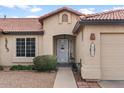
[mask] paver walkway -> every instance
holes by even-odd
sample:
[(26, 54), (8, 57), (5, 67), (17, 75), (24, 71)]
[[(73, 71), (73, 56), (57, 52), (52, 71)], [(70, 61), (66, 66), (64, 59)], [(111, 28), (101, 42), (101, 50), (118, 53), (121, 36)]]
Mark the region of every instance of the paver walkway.
[(54, 88), (77, 88), (76, 82), (72, 71), (71, 68), (67, 67), (60, 67), (58, 70), (57, 74), (54, 85)]

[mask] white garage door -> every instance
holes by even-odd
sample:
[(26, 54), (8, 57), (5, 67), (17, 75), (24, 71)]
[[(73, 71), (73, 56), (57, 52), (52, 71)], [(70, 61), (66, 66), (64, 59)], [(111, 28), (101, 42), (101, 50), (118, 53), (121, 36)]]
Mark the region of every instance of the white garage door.
[(124, 80), (124, 34), (101, 34), (101, 67), (102, 79), (105, 80)]

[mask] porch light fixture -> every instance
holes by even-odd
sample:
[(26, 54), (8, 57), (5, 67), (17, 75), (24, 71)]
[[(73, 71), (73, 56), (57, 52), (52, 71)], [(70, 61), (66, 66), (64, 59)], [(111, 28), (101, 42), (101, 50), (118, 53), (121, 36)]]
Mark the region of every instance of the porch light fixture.
[(90, 38), (90, 40), (95, 40), (95, 34), (93, 33), (91, 33)]

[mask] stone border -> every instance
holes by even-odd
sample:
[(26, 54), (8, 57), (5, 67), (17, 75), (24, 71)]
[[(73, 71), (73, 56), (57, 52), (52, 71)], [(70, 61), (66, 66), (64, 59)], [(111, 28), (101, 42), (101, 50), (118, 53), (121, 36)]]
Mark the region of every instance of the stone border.
[(81, 76), (79, 72), (74, 72), (73, 70), (73, 72), (78, 89), (79, 88), (101, 88), (101, 86), (96, 82), (98, 81), (87, 81), (81, 78)]

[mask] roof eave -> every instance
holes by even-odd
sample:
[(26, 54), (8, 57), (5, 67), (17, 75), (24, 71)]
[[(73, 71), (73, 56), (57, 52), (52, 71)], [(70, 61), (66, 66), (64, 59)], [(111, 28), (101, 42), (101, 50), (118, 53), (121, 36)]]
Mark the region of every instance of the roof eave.
[(79, 20), (74, 27), (72, 32), (74, 33), (72, 34), (77, 34), (79, 31), (80, 26), (81, 26), (80, 21)]
[(114, 19), (109, 20), (111, 19), (107, 20), (109, 19), (102, 20), (104, 19), (100, 20), (85, 20), (81, 19), (83, 20), (78, 21), (75, 26), (73, 30), (73, 34), (77, 34), (79, 31), (81, 25), (124, 25), (124, 19), (115, 19), (113, 20)]
[(7, 31), (2, 31), (1, 34), (6, 35), (44, 35), (44, 31), (20, 31), (22, 32), (18, 31), (11, 31), (13, 32)]
[(123, 25), (124, 23), (124, 19), (106, 19), (98, 20), (100, 19), (96, 20), (98, 19), (92, 20), (94, 19), (90, 20), (83, 20), (83, 18), (80, 22), (80, 24), (89, 25), (118, 25), (122, 24)]

